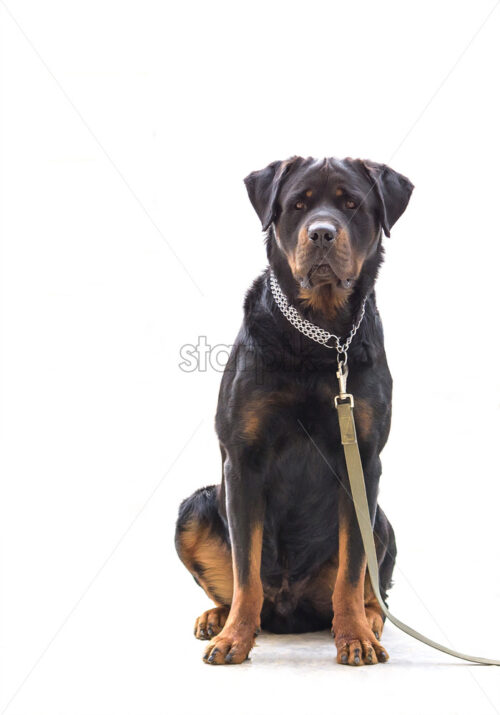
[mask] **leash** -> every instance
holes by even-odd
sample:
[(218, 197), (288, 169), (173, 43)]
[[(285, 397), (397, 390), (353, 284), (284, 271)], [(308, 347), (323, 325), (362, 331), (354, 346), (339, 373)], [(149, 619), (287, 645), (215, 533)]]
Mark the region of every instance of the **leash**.
[(401, 621), (390, 613), (381, 596), (379, 584), (379, 570), (366, 490), (363, 469), (356, 434), (354, 419), (354, 399), (352, 394), (347, 393), (346, 388), (348, 369), (345, 361), (339, 361), (339, 369), (336, 373), (339, 381), (339, 393), (334, 400), (337, 411), (352, 497), (359, 526), (367, 561), (367, 566), (374, 593), (384, 613), (389, 620), (400, 629), (414, 638), (438, 650), (458, 658), (480, 664), (500, 666), (500, 660), (489, 659), (465, 654), (438, 643), (415, 630)]
[[(379, 582), (379, 570), (362, 465), (356, 433), (354, 418), (354, 396), (347, 392), (347, 352), (351, 342), (360, 326), (364, 316), (367, 296), (363, 300), (358, 319), (354, 324), (348, 337), (344, 342), (337, 336), (302, 318), (294, 306), (290, 305), (278, 282), (274, 272), (270, 269), (270, 281), (271, 291), (277, 305), (285, 317), (292, 325), (306, 336), (327, 348), (335, 348), (337, 352), (338, 370), (336, 374), (339, 382), (339, 395), (335, 396), (334, 401), (338, 416), (341, 438), (344, 452), (352, 498), (365, 552), (368, 570), (373, 591), (384, 614), (399, 629), (425, 644), (452, 656), (479, 664), (500, 666), (500, 660), (489, 659), (465, 654), (443, 645), (425, 636), (401, 621), (389, 611), (381, 596)], [(333, 337), (335, 345), (327, 344)]]

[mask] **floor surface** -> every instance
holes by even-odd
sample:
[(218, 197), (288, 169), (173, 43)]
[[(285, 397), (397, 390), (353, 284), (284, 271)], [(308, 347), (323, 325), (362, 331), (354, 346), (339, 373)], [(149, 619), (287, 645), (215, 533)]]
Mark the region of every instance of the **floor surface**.
[(383, 640), (391, 658), (389, 663), (355, 668), (335, 663), (335, 649), (329, 632), (295, 635), (260, 634), (249, 661), (239, 666), (206, 666), (200, 659), (204, 643), (194, 641), (186, 648), (192, 661), (187, 666), (196, 685), (192, 699), (182, 703), (176, 697), (178, 712), (191, 715), (199, 711), (195, 693), (223, 690), (225, 700), (238, 706), (229, 706), (229, 711), (243, 714), (273, 715), (277, 713), (349, 712), (355, 715), (366, 713), (385, 715), (389, 713), (448, 715), (465, 715), (500, 712), (500, 671), (496, 668), (468, 664), (435, 651), (415, 641), (388, 624)]

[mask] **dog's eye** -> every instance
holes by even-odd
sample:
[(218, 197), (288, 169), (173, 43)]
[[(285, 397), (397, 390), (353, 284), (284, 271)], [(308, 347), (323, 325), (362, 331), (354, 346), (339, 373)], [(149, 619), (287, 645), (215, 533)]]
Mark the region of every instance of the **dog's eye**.
[(298, 210), (302, 210), (306, 208), (305, 202), (299, 201), (295, 203), (295, 209)]
[(356, 204), (353, 200), (349, 199), (348, 198), (345, 202), (345, 204), (346, 208), (350, 209), (354, 209), (356, 208)]

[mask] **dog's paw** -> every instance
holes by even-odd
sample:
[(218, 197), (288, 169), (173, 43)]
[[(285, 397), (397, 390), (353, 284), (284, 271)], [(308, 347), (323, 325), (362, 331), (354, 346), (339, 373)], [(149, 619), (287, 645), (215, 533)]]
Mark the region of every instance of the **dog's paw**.
[(229, 612), (229, 607), (225, 606), (219, 606), (206, 611), (196, 619), (194, 630), (195, 637), (201, 640), (209, 640), (214, 636), (220, 633), (227, 619)]
[(376, 637), (371, 627), (366, 619), (351, 619), (344, 617), (333, 620), (332, 629), (337, 649), (337, 663), (345, 665), (369, 665), (387, 661), (389, 657), (388, 653)]
[(210, 641), (202, 659), (207, 663), (215, 665), (230, 664), (239, 664), (246, 660), (255, 642), (256, 629), (246, 627), (226, 626), (223, 630)]

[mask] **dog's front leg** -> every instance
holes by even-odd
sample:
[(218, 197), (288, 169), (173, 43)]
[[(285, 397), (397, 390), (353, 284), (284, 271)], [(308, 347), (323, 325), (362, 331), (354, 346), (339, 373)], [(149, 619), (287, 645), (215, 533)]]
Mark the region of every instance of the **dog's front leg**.
[[(388, 653), (381, 645), (371, 629), (365, 614), (364, 594), (366, 569), (366, 560), (347, 477), (346, 474), (339, 492), (339, 538), (338, 569), (333, 596), (333, 616), (332, 629), (337, 649), (337, 662), (352, 665), (372, 664), (388, 660)], [(372, 520), (376, 505), (379, 476), (377, 465), (371, 469), (365, 465), (365, 479)]]
[(246, 659), (255, 641), (255, 636), (260, 628), (260, 617), (263, 601), (263, 590), (260, 576), (264, 510), (263, 490), (261, 477), (253, 470), (242, 464), (243, 460), (226, 458), (224, 468), (225, 504), (231, 540), (233, 572), (233, 597), (229, 615), (222, 631), (210, 641), (204, 656), (205, 661), (212, 664), (241, 663)]

